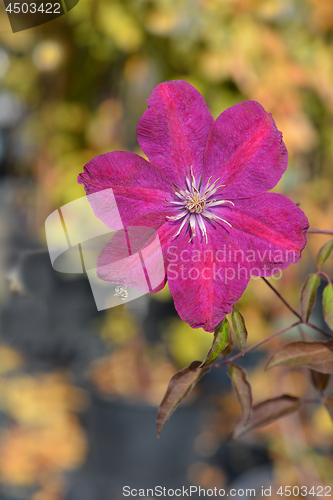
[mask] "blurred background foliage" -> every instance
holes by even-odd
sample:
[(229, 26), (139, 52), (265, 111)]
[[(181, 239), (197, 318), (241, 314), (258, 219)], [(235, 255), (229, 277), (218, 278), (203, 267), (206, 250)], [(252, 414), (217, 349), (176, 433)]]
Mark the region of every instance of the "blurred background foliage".
[[(146, 100), (155, 85), (165, 80), (182, 79), (191, 83), (202, 93), (214, 117), (233, 104), (249, 99), (259, 101), (273, 116), (289, 150), (289, 168), (276, 189), (298, 203), (308, 217), (311, 226), (333, 229), (333, 1), (329, 0), (92, 0), (83, 0), (65, 16), (34, 29), (12, 34), (2, 1), (0, 5), (0, 153), (4, 218), (1, 224), (2, 244), (1, 265), (10, 276), (10, 290), (25, 296), (14, 271), (21, 251), (45, 245), (44, 221), (53, 210), (85, 194), (76, 180), (85, 163), (98, 154), (119, 149), (141, 153), (136, 138), (136, 123), (146, 108)], [(124, 400), (130, 403), (157, 405), (173, 372), (195, 359), (203, 359), (211, 344), (212, 335), (199, 330), (194, 331), (176, 316), (167, 286), (162, 292), (131, 307), (120, 306), (97, 315), (91, 322), (105, 349), (86, 369), (84, 382), (77, 383), (69, 368), (60, 367), (42, 370), (27, 362), (27, 348), (8, 347), (8, 338), (0, 347), (1, 369), (1, 413), (4, 419), (0, 456), (2, 481), (8, 498), (30, 498), (34, 500), (58, 500), (66, 498), (66, 474), (84, 462), (89, 450), (86, 432), (77, 415), (88, 406), (91, 387), (107, 400)], [(266, 449), (273, 468), (273, 481), (277, 484), (316, 484), (331, 479), (333, 452), (332, 424), (324, 409), (313, 405), (299, 415), (289, 417), (241, 439), (248, 445), (258, 444)], [(223, 465), (209, 462), (229, 434), (240, 410), (221, 379), (206, 392), (213, 414), (194, 440), (194, 450), (199, 458), (187, 471), (188, 480), (209, 487), (229, 484), (233, 475)], [(250, 346), (291, 322), (290, 314), (261, 280), (253, 279), (238, 306), (247, 320)], [(286, 392), (312, 398), (306, 371), (288, 372), (280, 368), (264, 374), (265, 359), (284, 341), (276, 338), (249, 366), (255, 401)], [(314, 256), (328, 237), (309, 235), (301, 264), (290, 267), (274, 285), (297, 307), (299, 288), (305, 273), (314, 269)], [(8, 285), (1, 279), (1, 302), (10, 301)], [(12, 218), (19, 223), (21, 243), (11, 237), (13, 230)], [(235, 463), (241, 463), (245, 450), (236, 448)], [(284, 335), (284, 339), (300, 338), (295, 328)], [(332, 274), (332, 262), (327, 262), (325, 272)]]

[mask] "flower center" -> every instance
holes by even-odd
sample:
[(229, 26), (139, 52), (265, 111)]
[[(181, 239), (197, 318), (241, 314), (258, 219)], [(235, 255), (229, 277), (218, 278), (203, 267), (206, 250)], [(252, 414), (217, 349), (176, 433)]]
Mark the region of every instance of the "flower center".
[(206, 225), (209, 221), (220, 221), (232, 228), (230, 223), (209, 209), (220, 206), (227, 203), (234, 205), (233, 201), (213, 198), (214, 194), (225, 185), (215, 186), (219, 180), (218, 178), (211, 184), (212, 177), (210, 177), (205, 188), (202, 190), (202, 176), (198, 188), (191, 166), (191, 181), (186, 174), (186, 189), (181, 189), (173, 184), (177, 201), (172, 201), (166, 200), (167, 202), (177, 206), (177, 209), (180, 213), (176, 216), (166, 218), (173, 221), (179, 221), (182, 219), (178, 232), (173, 237), (178, 236), (187, 222), (188, 224), (187, 228), (192, 233), (189, 242), (196, 236), (196, 227), (198, 226), (207, 244), (208, 240)]
[(206, 203), (206, 198), (205, 196), (201, 196), (200, 193), (190, 193), (187, 198), (188, 200), (185, 206), (185, 207), (189, 212), (198, 214), (204, 211)]

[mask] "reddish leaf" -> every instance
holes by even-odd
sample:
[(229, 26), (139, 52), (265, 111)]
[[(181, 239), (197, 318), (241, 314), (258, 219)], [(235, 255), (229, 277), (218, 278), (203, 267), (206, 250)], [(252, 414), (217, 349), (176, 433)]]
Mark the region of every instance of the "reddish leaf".
[(311, 379), (313, 384), (316, 389), (321, 393), (325, 390), (330, 379), (330, 375), (325, 373), (321, 373), (317, 371), (311, 370), (310, 369)]
[(309, 274), (306, 279), (302, 287), (300, 295), (300, 305), (302, 320), (306, 323), (308, 322), (311, 312), (315, 302), (317, 289), (320, 283), (320, 277), (316, 274)]
[(269, 361), (265, 369), (268, 369), (280, 365), (285, 365), (291, 368), (307, 367), (322, 373), (333, 373), (333, 341), (326, 342), (294, 342), (288, 344), (274, 354)]
[(297, 410), (300, 405), (300, 401), (298, 398), (288, 395), (284, 395), (279, 397), (267, 400), (257, 404), (252, 409), (252, 415), (250, 421), (246, 424), (242, 421), (238, 422), (233, 433), (233, 438), (236, 438), (253, 429), (265, 426), (278, 419)]
[(325, 288), (323, 292), (323, 315), (326, 322), (332, 331), (333, 329), (333, 286), (332, 284), (328, 284)]
[(212, 363), (225, 349), (229, 345), (230, 333), (229, 323), (227, 319), (228, 318), (224, 318), (220, 324), (215, 328), (214, 333), (214, 339), (211, 348), (206, 357), (206, 358), (200, 367), (206, 366)]
[(241, 350), (243, 354), (246, 348), (247, 342), (247, 337), (248, 335), (246, 327), (244, 318), (243, 316), (237, 309), (233, 308), (232, 313), (232, 321), (233, 327), (240, 345)]
[(207, 368), (200, 368), (201, 362), (199, 361), (195, 361), (190, 364), (190, 366), (180, 370), (170, 379), (165, 395), (159, 407), (157, 419), (157, 433), (159, 437), (170, 417), (180, 403), (186, 398), (203, 374), (210, 370)]
[(252, 392), (251, 387), (247, 379), (247, 375), (245, 369), (239, 366), (232, 364), (230, 364), (228, 368), (228, 374), (232, 381), (232, 384), (234, 391), (241, 406), (244, 418), (244, 423), (248, 422), (250, 418), (251, 414), (252, 406)]
[(333, 239), (332, 239), (322, 246), (318, 253), (317, 258), (317, 266), (319, 270), (330, 255), (332, 251), (333, 247)]
[(329, 396), (325, 398), (324, 399), (323, 401), (333, 421), (333, 396)]

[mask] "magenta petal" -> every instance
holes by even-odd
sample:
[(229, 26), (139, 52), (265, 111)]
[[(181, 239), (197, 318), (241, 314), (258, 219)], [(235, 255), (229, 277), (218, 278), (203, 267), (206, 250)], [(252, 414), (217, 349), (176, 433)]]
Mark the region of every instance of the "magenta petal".
[(269, 276), (276, 269), (284, 269), (290, 264), (300, 261), (302, 251), (306, 243), (306, 234), (309, 224), (305, 214), (296, 205), (283, 195), (271, 193), (267, 193), (257, 197), (235, 201), (235, 206), (223, 214), (233, 226), (230, 230), (230, 234), (235, 242), (245, 252), (245, 258), (252, 269), (254, 275)]
[(170, 81), (159, 85), (154, 88), (148, 100), (149, 107), (138, 123), (137, 134), (140, 146), (151, 162), (163, 171), (167, 178), (176, 184), (184, 182), (185, 174), (193, 166), (194, 175), (201, 178), (204, 153), (207, 139), (213, 120), (204, 100), (198, 91), (188, 83), (183, 81)]
[(215, 229), (211, 227), (208, 231), (208, 245), (198, 237), (194, 238), (189, 244), (189, 234), (182, 234), (163, 248), (166, 257), (168, 261), (167, 274), (170, 291), (174, 299), (175, 306), (181, 318), (195, 328), (201, 327), (207, 331), (212, 332), (219, 322), (223, 319), (226, 314), (231, 312), (233, 304), (237, 302), (246, 288), (250, 277), (249, 267), (247, 263), (242, 261), (241, 252), (224, 230), (220, 228)]
[[(159, 170), (138, 155), (127, 152), (114, 151), (114, 152), (101, 155), (94, 158), (84, 167), (84, 173), (79, 174), (78, 181), (84, 185), (87, 195), (112, 188), (122, 221), (125, 226), (131, 223), (135, 217), (146, 217), (147, 223), (142, 225), (150, 225), (148, 214), (165, 214), (161, 223), (165, 222), (165, 217), (170, 211), (170, 206), (165, 202), (165, 198), (169, 197), (168, 192), (171, 188), (170, 184)], [(103, 219), (103, 207), (93, 207), (95, 214), (108, 225), (108, 221)], [(103, 205), (103, 195), (99, 202)]]
[(271, 114), (267, 113), (261, 105), (254, 101), (247, 101), (240, 104), (235, 105), (222, 113), (213, 124), (208, 139), (204, 163), (204, 176), (205, 182), (212, 174), (214, 179), (220, 177), (219, 184), (226, 185), (223, 191), (223, 198), (228, 199), (233, 199), (249, 197), (261, 194), (275, 186), (287, 168), (288, 154), (282, 138), (282, 133), (278, 131)]
[(154, 229), (147, 227), (128, 227), (123, 230), (117, 231), (111, 238), (108, 244), (104, 247), (97, 260), (97, 276), (104, 281), (131, 287), (146, 293), (157, 291), (165, 286), (166, 276), (162, 250), (158, 235)]

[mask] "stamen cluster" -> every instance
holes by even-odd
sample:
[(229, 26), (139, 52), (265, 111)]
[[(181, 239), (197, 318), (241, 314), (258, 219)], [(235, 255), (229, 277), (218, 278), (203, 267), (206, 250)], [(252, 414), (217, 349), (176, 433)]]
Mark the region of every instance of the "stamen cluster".
[(183, 219), (181, 224), (177, 232), (174, 237), (178, 236), (187, 222), (188, 224), (187, 228), (191, 230), (191, 237), (189, 243), (196, 235), (196, 225), (198, 225), (202, 235), (205, 239), (207, 245), (208, 241), (206, 225), (207, 220), (221, 221), (231, 227), (231, 224), (224, 219), (211, 212), (209, 208), (215, 207), (226, 203), (235, 204), (229, 200), (217, 199), (211, 199), (218, 190), (226, 186), (223, 185), (216, 186), (220, 178), (216, 179), (211, 185), (212, 175), (208, 180), (206, 187), (202, 190), (202, 176), (198, 187), (193, 173), (193, 169), (191, 166), (191, 181), (186, 173), (186, 189), (181, 189), (177, 186), (173, 184), (175, 194), (179, 200), (173, 201), (165, 200), (169, 203), (180, 206), (179, 210), (180, 214), (176, 216), (166, 217), (170, 220), (177, 221)]

